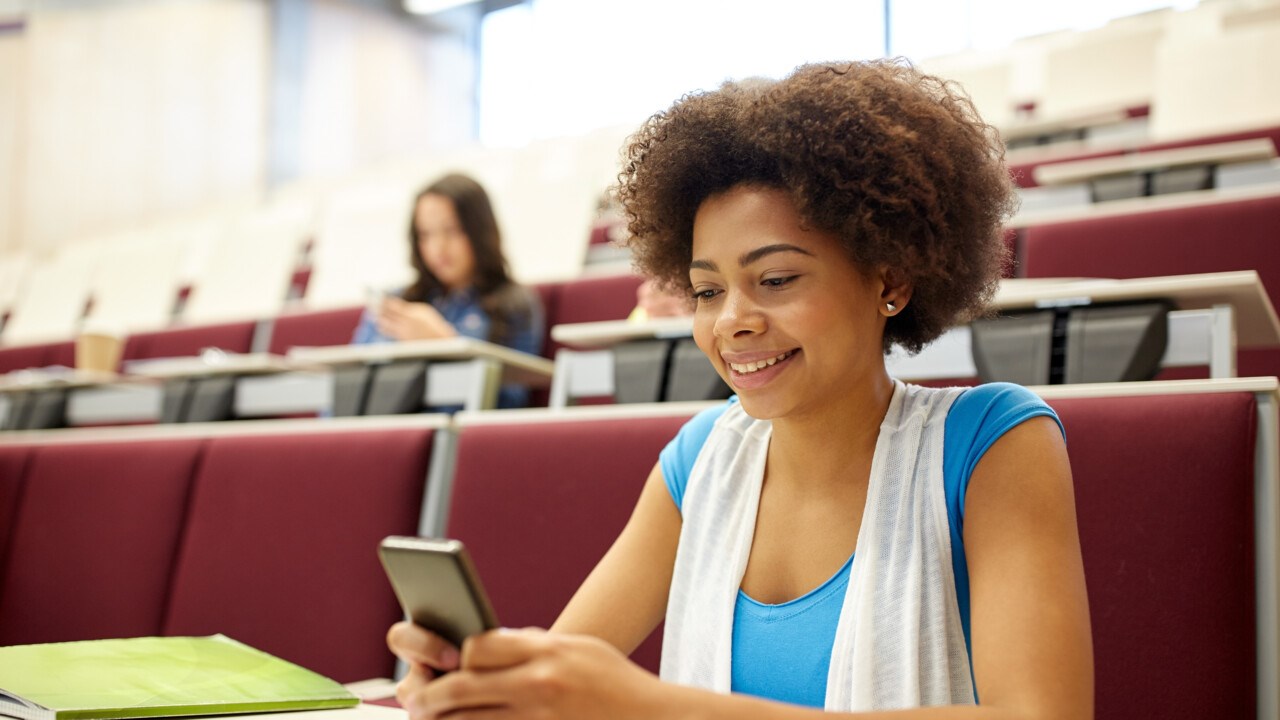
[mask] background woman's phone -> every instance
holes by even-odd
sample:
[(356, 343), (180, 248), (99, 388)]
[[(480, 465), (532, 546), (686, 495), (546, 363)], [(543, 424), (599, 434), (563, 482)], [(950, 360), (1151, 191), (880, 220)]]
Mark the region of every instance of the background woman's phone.
[(414, 623), (439, 635), (460, 648), (465, 637), (498, 627), (497, 619), (484, 591), (477, 573), (462, 543), (456, 540), (392, 536), (383, 540), (379, 548), (380, 558), (397, 597), (405, 613)]

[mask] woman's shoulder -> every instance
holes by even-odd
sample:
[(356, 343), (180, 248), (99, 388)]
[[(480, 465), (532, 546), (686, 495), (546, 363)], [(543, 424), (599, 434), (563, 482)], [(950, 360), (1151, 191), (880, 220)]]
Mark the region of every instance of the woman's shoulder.
[(1033, 416), (1046, 415), (1057, 419), (1056, 413), (1043, 399), (1024, 386), (1005, 382), (992, 382), (966, 389), (956, 398), (948, 418), (949, 423), (961, 423), (975, 427), (992, 424), (1001, 425), (1008, 423), (1016, 424)]

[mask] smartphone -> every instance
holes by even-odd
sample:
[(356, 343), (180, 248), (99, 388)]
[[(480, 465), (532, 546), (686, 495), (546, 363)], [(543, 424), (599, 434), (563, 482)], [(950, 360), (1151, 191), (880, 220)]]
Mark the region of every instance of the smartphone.
[(462, 543), (456, 540), (393, 536), (384, 539), (378, 548), (381, 561), (406, 616), (416, 624), (433, 632), (459, 647), (466, 637), (499, 627), (496, 616), (480, 582), (479, 576)]
[(372, 286), (365, 286), (366, 304), (366, 308), (368, 313), (376, 319), (381, 315), (382, 309), (387, 293), (383, 289)]

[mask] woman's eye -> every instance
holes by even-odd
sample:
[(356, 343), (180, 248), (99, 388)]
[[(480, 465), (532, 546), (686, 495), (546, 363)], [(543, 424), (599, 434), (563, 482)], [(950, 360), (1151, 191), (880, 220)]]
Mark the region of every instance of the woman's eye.
[(782, 277), (767, 278), (762, 281), (762, 285), (773, 288), (778, 288), (786, 285), (795, 279), (796, 276), (788, 276)]
[(696, 290), (692, 292), (692, 297), (695, 301), (700, 303), (709, 301), (715, 298), (719, 291), (715, 289), (708, 289), (704, 290)]

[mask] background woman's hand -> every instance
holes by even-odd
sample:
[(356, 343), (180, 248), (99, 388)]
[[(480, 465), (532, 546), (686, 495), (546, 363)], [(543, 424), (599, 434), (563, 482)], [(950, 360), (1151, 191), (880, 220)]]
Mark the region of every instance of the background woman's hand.
[(415, 683), (397, 695), (413, 720), (433, 720), (459, 713), (469, 718), (469, 711), (492, 711), (510, 718), (557, 718), (565, 720), (580, 718), (649, 718), (662, 716), (652, 705), (663, 687), (657, 678), (629, 661), (622, 653), (604, 641), (590, 636), (553, 634), (539, 629), (493, 631), (468, 639), (462, 650), (461, 670), (428, 684)]
[(388, 632), (387, 641), (392, 652), (407, 663), (409, 671), (397, 686), (397, 699), (403, 706), (408, 707), (409, 700), (421, 692), (424, 687), (442, 671), (451, 671), (459, 668), (460, 654), (458, 648), (442, 638), (408, 621), (401, 621), (392, 626)]
[(453, 327), (434, 307), (427, 303), (407, 301), (401, 298), (389, 296), (383, 300), (376, 321), (380, 333), (398, 340), (430, 339), (456, 336), (457, 332)]

